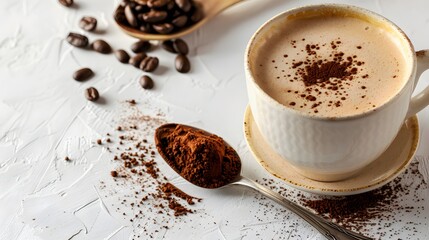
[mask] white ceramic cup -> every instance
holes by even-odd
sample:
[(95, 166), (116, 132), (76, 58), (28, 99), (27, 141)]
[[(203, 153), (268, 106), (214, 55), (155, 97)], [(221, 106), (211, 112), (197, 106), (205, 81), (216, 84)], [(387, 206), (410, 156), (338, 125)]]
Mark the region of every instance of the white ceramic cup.
[[(355, 174), (382, 154), (393, 141), (405, 119), (414, 115), (429, 104), (429, 87), (424, 90), (412, 99), (412, 94), (420, 76), (429, 66), (429, 50), (415, 52), (412, 44), (404, 32), (391, 22), (378, 14), (353, 6), (334, 4), (326, 4), (301, 7), (284, 12), (272, 18), (257, 30), (248, 43), (245, 56), (245, 66), (246, 80), (249, 102), (255, 122), (267, 142), (285, 161), (289, 161), (299, 173), (309, 178), (321, 181), (335, 181), (347, 178)], [(289, 16), (311, 11), (313, 15), (323, 9), (333, 9), (362, 15), (392, 30), (399, 41), (407, 62), (411, 70), (402, 89), (388, 101), (378, 107), (373, 111), (347, 117), (328, 118), (313, 116), (284, 106), (265, 93), (255, 80), (249, 61), (256, 43), (262, 39), (268, 31)]]

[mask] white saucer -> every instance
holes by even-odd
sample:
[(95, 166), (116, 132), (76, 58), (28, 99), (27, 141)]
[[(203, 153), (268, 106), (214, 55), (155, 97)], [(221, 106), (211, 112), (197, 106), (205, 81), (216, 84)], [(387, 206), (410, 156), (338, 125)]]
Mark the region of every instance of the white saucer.
[(415, 153), (419, 142), (419, 126), (417, 117), (413, 116), (404, 123), (400, 131), (391, 146), (377, 159), (353, 177), (341, 181), (331, 182), (321, 182), (310, 179), (298, 174), (290, 164), (272, 150), (272, 149), (265, 141), (255, 123), (253, 117), (250, 107), (247, 107), (244, 120), (244, 130), (247, 143), (254, 156), (261, 166), (265, 168), (268, 172), (282, 180), (287, 184), (295, 188), (305, 191), (318, 194), (339, 196), (357, 194), (369, 191), (377, 188), (391, 181), (407, 168)]

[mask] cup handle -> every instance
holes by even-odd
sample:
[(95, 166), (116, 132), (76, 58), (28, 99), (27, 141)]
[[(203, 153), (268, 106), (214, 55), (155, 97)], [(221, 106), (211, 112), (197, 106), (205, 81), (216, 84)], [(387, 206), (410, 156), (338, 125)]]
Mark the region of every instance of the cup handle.
[[(417, 95), (413, 97), (411, 99), (407, 115), (406, 119), (407, 118), (413, 116), (423, 109), (424, 108), (429, 105), (429, 86)], [(415, 86), (419, 80), (422, 73), (429, 69), (429, 50), (423, 50), (416, 52), (417, 62), (417, 64), (416, 81)]]

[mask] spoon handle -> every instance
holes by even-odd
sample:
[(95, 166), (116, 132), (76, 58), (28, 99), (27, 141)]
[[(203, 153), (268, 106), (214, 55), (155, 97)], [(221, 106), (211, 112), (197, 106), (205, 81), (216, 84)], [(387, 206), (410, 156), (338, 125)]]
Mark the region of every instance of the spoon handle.
[(328, 239), (333, 240), (370, 240), (371, 238), (363, 236), (354, 232), (348, 230), (342, 227), (324, 219), (314, 214), (302, 207), (296, 204), (285, 198), (279, 194), (261, 185), (245, 177), (241, 176), (237, 181), (233, 182), (234, 185), (240, 185), (249, 187), (259, 192), (265, 196), (275, 201), (286, 208), (293, 212), (305, 220), (314, 227), (324, 236)]

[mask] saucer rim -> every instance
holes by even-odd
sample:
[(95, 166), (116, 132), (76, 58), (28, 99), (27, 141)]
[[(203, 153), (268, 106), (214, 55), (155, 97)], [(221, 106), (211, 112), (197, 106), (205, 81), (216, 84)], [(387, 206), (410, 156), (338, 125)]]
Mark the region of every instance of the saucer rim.
[[(409, 150), (408, 158), (392, 173), (380, 179), (376, 182), (368, 185), (341, 189), (329, 188), (322, 188), (296, 182), (283, 176), (280, 176), (273, 171), (263, 159), (257, 151), (254, 144), (251, 140), (252, 130), (251, 124), (255, 124), (252, 112), (250, 106), (248, 105), (245, 111), (243, 128), (246, 142), (253, 156), (258, 163), (260, 165), (271, 175), (281, 180), (288, 185), (296, 189), (321, 195), (342, 196), (358, 194), (370, 191), (380, 187), (390, 182), (405, 170), (414, 158), (420, 143), (420, 127), (417, 115), (411, 117), (415, 123), (412, 139), (413, 142)], [(301, 175), (308, 183), (315, 182), (317, 181)], [(333, 183), (337, 183), (342, 181), (337, 181), (335, 182), (324, 182), (324, 184), (329, 185)], [(261, 141), (265, 141), (263, 138)], [(295, 172), (295, 170), (290, 170)]]

